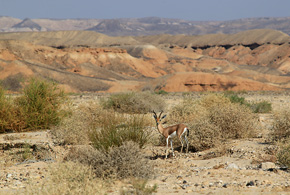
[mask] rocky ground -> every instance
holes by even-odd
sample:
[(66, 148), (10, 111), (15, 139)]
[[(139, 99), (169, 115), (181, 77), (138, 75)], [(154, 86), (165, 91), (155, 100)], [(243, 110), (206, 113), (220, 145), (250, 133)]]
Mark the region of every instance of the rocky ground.
[[(162, 146), (153, 146), (145, 148), (146, 155), (151, 159), (154, 164), (154, 171), (157, 175), (148, 181), (148, 185), (158, 184), (157, 194), (290, 194), (290, 172), (277, 164), (275, 156), (273, 154), (278, 147), (267, 142), (267, 138), (271, 121), (272, 114), (261, 114), (260, 117), (261, 128), (260, 133), (256, 138), (236, 140), (230, 141), (220, 148), (216, 148), (202, 152), (185, 154), (175, 151), (176, 157), (171, 156), (167, 159), (164, 159), (164, 154), (165, 148)], [(15, 133), (3, 134), (0, 135), (0, 194), (15, 193), (20, 193), (28, 184), (45, 182), (48, 176), (48, 168), (62, 160), (67, 148), (62, 146), (55, 146), (48, 130), (40, 132)], [(257, 98), (264, 99), (271, 99), (275, 110), (284, 105), (288, 97), (284, 95), (270, 96), (261, 95), (248, 97), (249, 100)], [(122, 189), (130, 189), (131, 185), (117, 182), (107, 191), (110, 194), (119, 194)], [(32, 146), (32, 152), (35, 158), (29, 158), (30, 153), (25, 149)]]

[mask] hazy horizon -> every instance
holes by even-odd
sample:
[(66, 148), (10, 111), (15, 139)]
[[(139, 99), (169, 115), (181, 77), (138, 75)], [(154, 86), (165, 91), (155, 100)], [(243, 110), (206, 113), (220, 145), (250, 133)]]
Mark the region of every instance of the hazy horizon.
[(0, 16), (7, 16), (22, 19), (29, 18), (34, 19), (38, 18), (59, 19), (103, 19), (126, 18), (156, 17), (182, 19), (193, 21), (219, 21), (261, 17), (289, 17), (290, 15), (289, 9), (290, 5), (290, 0), (278, 0), (274, 1), (266, 0), (238, 0), (234, 1), (230, 0), (194, 0), (182, 0), (178, 2), (171, 0), (151, 0), (143, 1), (125, 0), (121, 1), (113, 0), (102, 1), (86, 0), (81, 1), (77, 0), (53, 0), (49, 1), (29, 0), (0, 0)]

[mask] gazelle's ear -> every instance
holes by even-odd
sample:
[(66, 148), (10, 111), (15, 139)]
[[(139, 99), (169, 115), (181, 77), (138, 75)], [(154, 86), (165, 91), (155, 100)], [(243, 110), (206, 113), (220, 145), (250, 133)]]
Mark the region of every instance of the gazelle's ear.
[(168, 115), (164, 115), (163, 117), (162, 115), (162, 119), (163, 119)]
[(153, 115), (154, 119), (157, 119), (156, 115), (154, 113)]

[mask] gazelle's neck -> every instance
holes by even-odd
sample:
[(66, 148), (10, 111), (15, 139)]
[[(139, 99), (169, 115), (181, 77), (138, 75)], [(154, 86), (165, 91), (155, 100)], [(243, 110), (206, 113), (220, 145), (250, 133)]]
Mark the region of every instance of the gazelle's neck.
[(164, 129), (161, 123), (160, 122), (157, 126), (158, 131), (163, 135), (165, 134), (163, 133), (164, 131)]

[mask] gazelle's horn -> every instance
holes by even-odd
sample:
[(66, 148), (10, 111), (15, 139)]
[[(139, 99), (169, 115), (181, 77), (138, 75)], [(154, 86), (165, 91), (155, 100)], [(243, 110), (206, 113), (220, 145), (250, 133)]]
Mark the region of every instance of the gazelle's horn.
[(153, 112), (152, 110), (153, 114), (157, 117), (157, 115), (153, 109)]
[(162, 110), (160, 114), (159, 113), (159, 118), (160, 118), (163, 112)]

